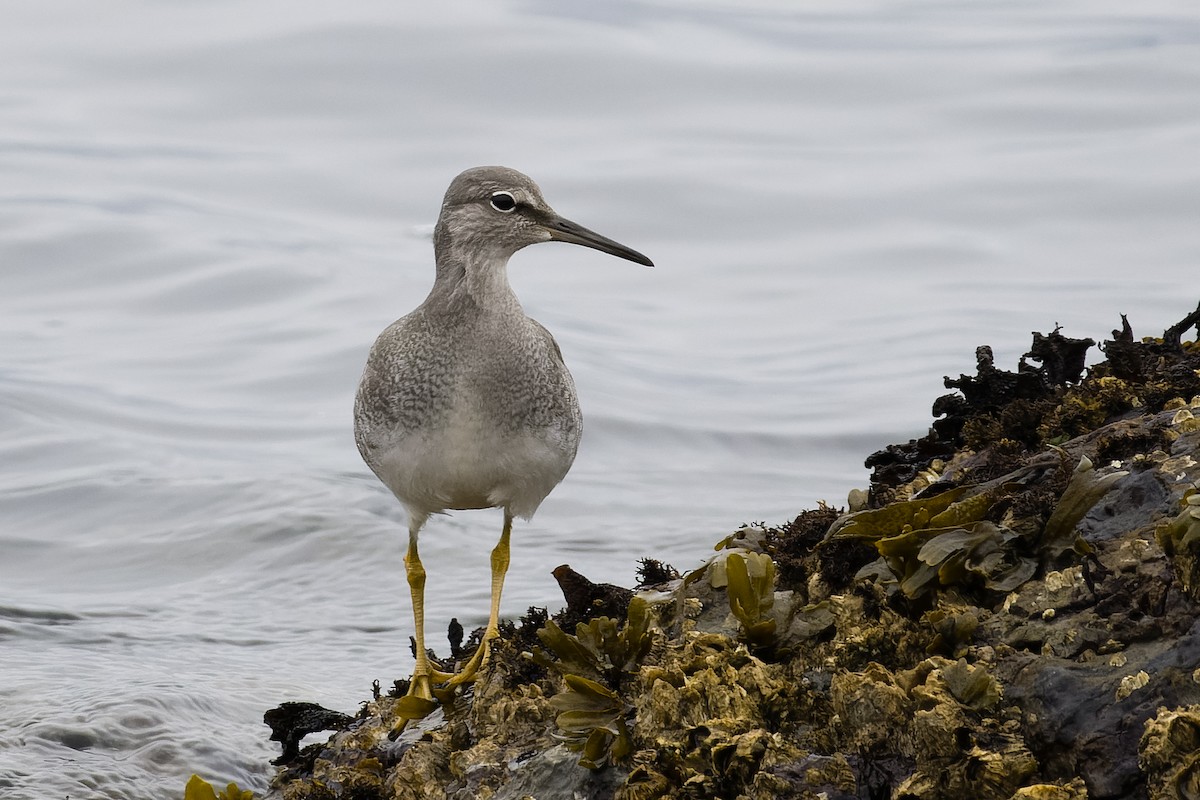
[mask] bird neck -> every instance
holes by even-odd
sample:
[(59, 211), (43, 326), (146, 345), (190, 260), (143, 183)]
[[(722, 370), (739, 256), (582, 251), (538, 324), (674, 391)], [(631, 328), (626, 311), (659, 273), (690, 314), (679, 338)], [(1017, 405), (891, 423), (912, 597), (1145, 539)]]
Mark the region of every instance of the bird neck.
[(482, 310), (493, 311), (521, 310), (520, 304), (508, 281), (507, 266), (511, 253), (489, 246), (490, 242), (450, 236), (441, 226), (435, 231), (434, 242), (436, 269), (436, 278), (430, 297), (449, 306), (473, 305)]

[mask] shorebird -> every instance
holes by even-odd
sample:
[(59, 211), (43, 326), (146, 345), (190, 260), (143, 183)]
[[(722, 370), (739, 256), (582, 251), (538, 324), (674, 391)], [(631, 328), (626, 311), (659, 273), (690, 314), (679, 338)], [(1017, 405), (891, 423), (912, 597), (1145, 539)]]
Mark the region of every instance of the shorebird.
[[(459, 174), (447, 189), (433, 236), (436, 274), (431, 292), (420, 306), (385, 329), (371, 348), (354, 404), (356, 442), (364, 461), (407, 509), (409, 540), (404, 562), (413, 606), (416, 660), (408, 694), (399, 704), (404, 718), (422, 717), (435, 707), (433, 686), (453, 687), (473, 681), (497, 635), (500, 599), (508, 561), (513, 517), (528, 519), (572, 467), (583, 425), (574, 383), (553, 337), (543, 326), (526, 315), (507, 278), (507, 262), (516, 251), (535, 243), (557, 241), (581, 245), (651, 267), (647, 256), (559, 216), (544, 200), (538, 186), (524, 174), (504, 167), (476, 167)], [(418, 536), (430, 516), (447, 510), (502, 508), (503, 528), (491, 555), (491, 603), (489, 619), (480, 647), (457, 674), (433, 670), (425, 650), (423, 605), (425, 573), (418, 554)]]

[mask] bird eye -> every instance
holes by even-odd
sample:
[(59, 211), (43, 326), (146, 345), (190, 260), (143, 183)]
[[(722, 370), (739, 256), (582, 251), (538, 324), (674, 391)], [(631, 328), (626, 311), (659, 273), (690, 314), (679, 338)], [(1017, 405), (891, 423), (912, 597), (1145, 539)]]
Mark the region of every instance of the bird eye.
[(491, 203), (492, 207), (499, 211), (506, 213), (513, 211), (516, 207), (517, 203), (512, 194), (502, 191), (497, 191), (491, 197)]

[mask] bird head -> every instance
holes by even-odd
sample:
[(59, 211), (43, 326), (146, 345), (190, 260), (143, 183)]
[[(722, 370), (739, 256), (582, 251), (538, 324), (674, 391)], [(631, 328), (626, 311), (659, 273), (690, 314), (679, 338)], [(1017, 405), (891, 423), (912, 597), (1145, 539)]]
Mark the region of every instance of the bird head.
[(558, 215), (545, 200), (538, 186), (526, 175), (506, 167), (491, 166), (468, 169), (454, 179), (446, 192), (435, 232), (435, 247), (453, 252), (470, 253), (485, 259), (505, 261), (518, 250), (540, 242), (559, 241), (588, 247), (647, 266), (654, 266), (647, 256)]

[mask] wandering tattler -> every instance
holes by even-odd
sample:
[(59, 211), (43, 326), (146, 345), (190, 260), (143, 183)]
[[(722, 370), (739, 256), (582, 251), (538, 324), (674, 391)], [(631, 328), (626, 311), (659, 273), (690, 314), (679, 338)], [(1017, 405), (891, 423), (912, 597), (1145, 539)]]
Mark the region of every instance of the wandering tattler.
[[(559, 216), (546, 202), (536, 184), (525, 175), (504, 167), (476, 167), (459, 174), (448, 187), (434, 232), (436, 275), (430, 294), (420, 306), (382, 331), (370, 351), (355, 401), (355, 436), (362, 458), (408, 510), (409, 542), (404, 562), (411, 593), (415, 625), (416, 662), (408, 694), (399, 707), (402, 717), (422, 717), (434, 708), (433, 687), (445, 681), (447, 688), (470, 682), (488, 656), (490, 642), (497, 637), (500, 597), (507, 567), (513, 517), (528, 519), (571, 468), (581, 435), (582, 419), (573, 382), (551, 333), (526, 315), (507, 279), (507, 261), (517, 250), (537, 242), (558, 241), (586, 246), (651, 267), (646, 256)], [(491, 553), (491, 610), (481, 645), (460, 672), (453, 674), (433, 670), (425, 650), (423, 627), (424, 569), (418, 556), (418, 534), (431, 514), (457, 509), (502, 508), (504, 517), (500, 540)]]

